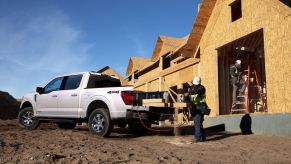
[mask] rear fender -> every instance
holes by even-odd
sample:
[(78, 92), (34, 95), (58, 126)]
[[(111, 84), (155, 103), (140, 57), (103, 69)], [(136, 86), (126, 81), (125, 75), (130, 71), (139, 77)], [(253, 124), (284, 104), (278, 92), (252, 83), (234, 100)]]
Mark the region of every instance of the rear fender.
[(111, 109), (113, 108), (112, 105), (106, 97), (99, 95), (101, 96), (97, 95), (99, 96), (94, 96), (90, 98), (88, 102), (90, 102), (86, 105), (85, 109), (87, 110), (82, 113), (79, 113), (84, 117), (88, 117), (88, 114), (90, 114), (90, 111), (88, 111), (91, 104), (95, 102), (100, 101), (104, 103), (104, 105), (105, 103), (107, 107), (110, 114), (111, 116)]

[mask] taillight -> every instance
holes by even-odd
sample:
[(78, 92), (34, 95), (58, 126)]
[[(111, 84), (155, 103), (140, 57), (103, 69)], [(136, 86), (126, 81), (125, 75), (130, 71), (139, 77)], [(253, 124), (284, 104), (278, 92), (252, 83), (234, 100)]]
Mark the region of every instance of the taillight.
[(131, 91), (122, 91), (121, 94), (121, 96), (123, 100), (126, 105), (133, 105), (133, 92)]

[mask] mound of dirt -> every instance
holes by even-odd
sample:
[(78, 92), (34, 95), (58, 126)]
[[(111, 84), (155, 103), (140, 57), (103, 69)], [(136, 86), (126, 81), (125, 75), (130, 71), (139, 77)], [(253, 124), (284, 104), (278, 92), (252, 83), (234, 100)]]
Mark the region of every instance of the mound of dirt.
[(7, 92), (0, 91), (0, 119), (12, 119), (17, 118), (18, 113), (19, 109), (20, 102), (19, 102)]

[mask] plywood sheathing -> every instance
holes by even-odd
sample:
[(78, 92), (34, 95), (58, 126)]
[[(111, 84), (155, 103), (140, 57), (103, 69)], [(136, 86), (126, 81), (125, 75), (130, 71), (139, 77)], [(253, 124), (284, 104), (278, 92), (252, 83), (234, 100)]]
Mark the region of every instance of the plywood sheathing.
[(183, 38), (183, 42), (180, 42), (182, 43), (178, 46), (172, 51), (171, 52), (168, 56), (169, 57), (171, 57), (177, 54), (178, 53), (177, 57), (178, 56), (181, 56), (182, 55), (181, 51), (184, 50), (184, 49), (186, 45), (190, 35), (188, 35)]
[(159, 61), (155, 61), (157, 62), (150, 62), (150, 63), (146, 65), (138, 71), (139, 73), (139, 75), (143, 75), (143, 74), (147, 73), (147, 72), (157, 68), (158, 66), (159, 68)]
[(129, 60), (128, 67), (127, 66), (126, 76), (129, 76), (136, 71), (142, 68), (146, 65), (150, 63), (151, 63), (151, 59), (149, 58), (133, 57), (132, 56)]
[(290, 63), (291, 57), (291, 44), (290, 40), (291, 36), (290, 31), (291, 31), (290, 8), (279, 1), (267, 0), (242, 0), (242, 17), (235, 22), (231, 22), (230, 11), (229, 4), (233, 2), (233, 0), (218, 0), (213, 10), (200, 41), (201, 56), (200, 61), (202, 81), (205, 85), (207, 89), (207, 101), (211, 109), (211, 116), (219, 115), (218, 81), (217, 48), (218, 48), (240, 38), (258, 30), (263, 28), (264, 38), (264, 48), (265, 58), (266, 76), (267, 90), (268, 112), (273, 113), (291, 112), (291, 88), (289, 84), (291, 77), (290, 71), (291, 67)]
[(135, 85), (139, 89), (141, 87), (147, 91), (156, 91), (161, 90), (161, 84), (162, 80), (160, 74), (163, 72), (161, 67), (162, 57), (170, 54), (174, 52), (178, 52), (186, 43), (189, 36), (188, 34), (187, 36), (186, 36), (182, 38), (176, 38), (164, 36), (159, 36), (155, 49), (155, 50), (152, 56), (152, 61), (156, 59), (154, 58), (158, 58), (156, 61), (149, 63), (142, 68), (138, 70), (139, 78)]
[(201, 5), (200, 6), (198, 14), (194, 23), (193, 27), (186, 45), (182, 54), (183, 57), (193, 57), (196, 50), (199, 44), (201, 38), (205, 29), (211, 14), (216, 2), (216, 0), (203, 0)]
[[(198, 70), (198, 66), (196, 65), (200, 62), (199, 61), (198, 59), (191, 58), (183, 62), (175, 65), (175, 67), (171, 67), (167, 69), (163, 70), (159, 67), (156, 68), (144, 74), (140, 75), (138, 80), (135, 84), (134, 86), (137, 90), (141, 90), (146, 88), (146, 84), (148, 86), (146, 91), (158, 91), (160, 90), (165, 91), (169, 88), (173, 86), (185, 83), (191, 82), (193, 78), (196, 74)], [(159, 78), (161, 78), (161, 83), (162, 81), (161, 87), (163, 88), (159, 88), (160, 84), (159, 83)]]
[(113, 69), (108, 66), (107, 66), (103, 68), (96, 72), (104, 74), (111, 75), (118, 77), (120, 79), (121, 83), (123, 86), (128, 84), (127, 80), (125, 80), (123, 76), (122, 76)]
[(157, 40), (156, 47), (155, 45), (154, 51), (152, 56), (151, 61), (154, 62), (158, 61), (161, 56), (165, 55), (170, 52), (173, 51), (182, 44), (184, 44), (185, 40), (186, 42), (188, 38), (188, 36), (187, 36), (183, 38), (177, 38), (166, 36), (159, 36)]
[[(291, 39), (291, 13), (290, 8), (279, 1), (267, 0), (242, 0), (242, 17), (234, 22), (231, 22), (231, 13), (229, 5), (235, 0), (203, 0), (199, 13), (197, 17), (186, 45), (181, 45), (175, 49), (186, 50), (182, 52), (183, 56), (192, 57), (200, 46), (200, 60), (195, 61), (195, 59), (191, 58), (164, 70), (159, 66), (152, 67), (154, 64), (150, 64), (142, 69), (149, 69), (140, 75), (138, 81), (134, 84), (135, 90), (151, 91), (166, 90), (170, 87), (180, 85), (183, 83), (189, 83), (195, 75), (200, 74), (202, 78), (202, 82), (206, 87), (207, 102), (212, 110), (210, 116), (215, 116), (219, 115), (218, 73), (218, 69), (217, 48), (228, 44), (229, 43), (261, 29), (263, 30), (263, 34), (266, 74), (268, 109), (268, 113), (274, 113), (291, 112), (291, 88), (289, 84), (291, 80)], [(160, 64), (162, 44), (156, 46), (157, 53), (154, 52), (155, 57), (151, 58), (156, 60), (156, 64)], [(172, 56), (173, 52), (166, 54)]]

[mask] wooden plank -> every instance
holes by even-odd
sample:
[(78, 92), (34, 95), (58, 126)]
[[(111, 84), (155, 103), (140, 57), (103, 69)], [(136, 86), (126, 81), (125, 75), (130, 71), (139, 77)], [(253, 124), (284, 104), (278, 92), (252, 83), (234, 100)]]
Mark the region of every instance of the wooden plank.
[(165, 103), (153, 102), (151, 103), (143, 103), (143, 106), (158, 107), (165, 107), (166, 110), (168, 106), (170, 108), (175, 108), (175, 110), (178, 110), (182, 108), (186, 108), (187, 107), (187, 103)]
[(143, 103), (143, 106), (147, 106), (156, 107), (167, 107), (168, 104), (164, 103)]
[(171, 91), (171, 93), (176, 94), (174, 95), (178, 96), (178, 94), (170, 88), (169, 87), (169, 91)]
[(144, 99), (142, 100), (143, 104), (146, 103), (162, 103), (165, 101), (162, 99)]
[(187, 107), (187, 103), (173, 103), (172, 102), (171, 107), (178, 108), (186, 108)]
[[(170, 90), (168, 92), (174, 103), (175, 101), (176, 103), (176, 101), (173, 96)], [(169, 87), (169, 89), (170, 89), (170, 88)]]
[(171, 61), (174, 63), (180, 62), (179, 61), (184, 59), (184, 57), (182, 56), (180, 56), (175, 59)]
[(201, 61), (198, 59), (194, 58), (191, 58), (187, 59), (184, 61), (176, 65), (174, 66), (176, 67), (171, 67), (168, 69), (161, 71), (160, 76), (162, 76), (163, 77), (173, 73), (191, 66), (199, 63)]

